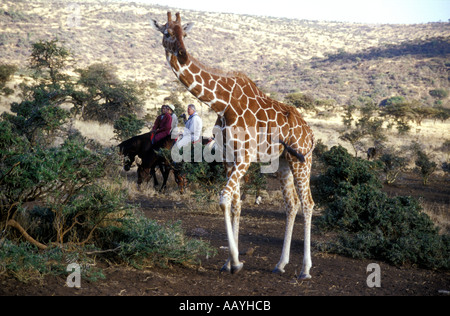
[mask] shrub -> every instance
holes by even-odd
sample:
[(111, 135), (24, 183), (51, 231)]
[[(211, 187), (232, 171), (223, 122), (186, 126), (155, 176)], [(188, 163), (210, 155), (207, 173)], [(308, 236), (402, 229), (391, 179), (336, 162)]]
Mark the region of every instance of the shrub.
[[(24, 203), (39, 201), (41, 206), (48, 208), (54, 215), (53, 220), (54, 238), (43, 241), (44, 244), (55, 242), (62, 244), (69, 242), (80, 244), (84, 244), (92, 238), (92, 234), (105, 217), (109, 214), (121, 210), (119, 203), (121, 199), (119, 194), (102, 188), (97, 184), (98, 180), (110, 172), (111, 168), (118, 165), (117, 156), (111, 154), (109, 150), (95, 152), (85, 148), (86, 142), (82, 139), (75, 137), (70, 137), (59, 147), (44, 148), (38, 145), (28, 151), (24, 148), (16, 152), (6, 151), (1, 166), (7, 172), (2, 174), (0, 185), (1, 191), (0, 195), (2, 202), (0, 209), (0, 218), (8, 224), (20, 230), (19, 224), (15, 221), (16, 213), (21, 212), (31, 212), (28, 208), (23, 207)], [(47, 247), (37, 242), (28, 233), (23, 235), (30, 241), (42, 249)], [(8, 142), (14, 142), (13, 138)]]
[(318, 202), (324, 203), (325, 205), (333, 201), (338, 194), (345, 195), (354, 185), (361, 184), (367, 185), (376, 190), (381, 189), (381, 184), (378, 179), (376, 169), (381, 167), (379, 163), (368, 161), (353, 157), (348, 153), (346, 149), (341, 146), (334, 146), (328, 151), (322, 154), (321, 159), (327, 167), (326, 172), (318, 177), (315, 194), (319, 197)]
[(190, 264), (198, 263), (199, 256), (208, 257), (215, 255), (216, 250), (207, 243), (200, 240), (190, 239), (185, 236), (181, 228), (181, 223), (179, 222), (163, 226), (154, 221), (139, 215), (124, 220), (121, 227), (109, 227), (103, 231), (104, 236), (114, 245), (118, 245), (117, 257), (126, 262), (136, 267), (158, 264), (163, 266), (169, 263)]
[(384, 164), (383, 170), (386, 175), (386, 183), (391, 184), (395, 182), (398, 176), (406, 167), (408, 162), (406, 157), (400, 157), (398, 153), (385, 153), (380, 157), (380, 161)]
[(432, 89), (434, 90), (430, 90), (429, 93), (431, 96), (437, 99), (441, 99), (440, 100), (447, 98), (449, 94), (447, 90), (443, 89)]
[(389, 106), (397, 104), (402, 104), (407, 102), (405, 98), (402, 96), (394, 96), (389, 98), (388, 98), (380, 102), (380, 105), (383, 106)]
[(225, 170), (222, 163), (210, 163), (203, 161), (201, 162), (186, 162), (182, 163), (182, 174), (186, 175), (186, 177), (189, 183), (197, 183), (199, 190), (195, 191), (194, 194), (197, 200), (208, 201), (212, 201), (211, 199), (219, 194), (220, 190), (222, 189), (226, 182)]
[(417, 150), (417, 158), (415, 164), (418, 168), (422, 177), (423, 184), (426, 185), (428, 184), (429, 177), (433, 174), (437, 167), (437, 164), (431, 160), (425, 152), (421, 150)]
[(40, 41), (32, 44), (31, 62), (30, 64), (31, 68), (36, 70), (37, 73), (41, 75), (48, 76), (54, 86), (60, 81), (63, 76), (61, 72), (67, 64), (70, 56), (68, 49), (63, 46), (59, 45), (59, 42), (56, 38), (55, 40), (45, 41)]
[(54, 274), (63, 274), (65, 266), (63, 263), (63, 252), (58, 248), (54, 248), (50, 251), (44, 252), (38, 252), (34, 246), (28, 243), (21, 243), (15, 244), (9, 240), (1, 241), (0, 248), (0, 274), (7, 273), (14, 275), (20, 282), (27, 282), (32, 280), (41, 278), (43, 275), (51, 273)]
[(113, 122), (121, 116), (130, 113), (142, 111), (143, 101), (143, 92), (136, 83), (130, 82), (122, 82), (116, 74), (117, 70), (114, 66), (106, 64), (97, 63), (92, 65), (85, 69), (78, 69), (77, 72), (81, 75), (78, 84), (84, 88), (86, 92), (77, 92), (76, 99), (79, 104), (76, 110), (81, 112), (82, 119), (92, 119), (101, 122)]
[(334, 229), (339, 233), (336, 241), (320, 245), (320, 249), (334, 252), (357, 258), (368, 258), (384, 260), (395, 265), (414, 264), (427, 268), (450, 268), (450, 236), (439, 236), (438, 230), (427, 215), (423, 212), (418, 202), (410, 197), (398, 197), (390, 198), (382, 191), (374, 164), (351, 156), (341, 147), (333, 147), (329, 152), (324, 154), (323, 158), (328, 166), (326, 173), (319, 177), (316, 188), (325, 207), (324, 215), (320, 217), (317, 223), (320, 228), (326, 230)]
[(289, 104), (298, 108), (302, 108), (308, 111), (312, 110), (313, 112), (315, 109), (315, 101), (313, 97), (309, 95), (307, 95), (300, 93), (291, 93), (293, 94), (289, 94), (285, 97), (285, 101), (288, 105)]
[(128, 114), (123, 116), (114, 122), (114, 130), (115, 138), (119, 141), (123, 141), (139, 134), (146, 123), (142, 120), (139, 120), (135, 114)]
[(28, 87), (25, 89), (28, 94), (27, 98), (19, 103), (15, 102), (11, 104), (11, 110), (15, 115), (4, 112), (1, 117), (13, 124), (16, 131), (26, 137), (30, 141), (32, 145), (36, 145), (37, 143), (50, 144), (62, 125), (66, 122), (70, 114), (67, 110), (61, 108), (60, 104), (64, 97), (60, 95), (61, 90), (53, 86), (40, 85), (32, 87)]
[(16, 66), (7, 64), (0, 64), (0, 93), (4, 93), (7, 97), (8, 95), (13, 93), (14, 92), (12, 89), (5, 87), (6, 83), (11, 79), (12, 75), (16, 72), (18, 68)]

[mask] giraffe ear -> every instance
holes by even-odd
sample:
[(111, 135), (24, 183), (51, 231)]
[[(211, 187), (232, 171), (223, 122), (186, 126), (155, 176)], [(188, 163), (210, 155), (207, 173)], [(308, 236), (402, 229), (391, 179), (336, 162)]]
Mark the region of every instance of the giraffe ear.
[(186, 33), (190, 32), (194, 25), (194, 22), (189, 22), (191, 23), (188, 23), (184, 25), (183, 26), (183, 31)]
[(165, 27), (165, 25), (163, 25), (159, 24), (156, 20), (152, 19), (150, 21), (150, 25), (156, 30), (162, 32), (160, 33), (164, 33)]

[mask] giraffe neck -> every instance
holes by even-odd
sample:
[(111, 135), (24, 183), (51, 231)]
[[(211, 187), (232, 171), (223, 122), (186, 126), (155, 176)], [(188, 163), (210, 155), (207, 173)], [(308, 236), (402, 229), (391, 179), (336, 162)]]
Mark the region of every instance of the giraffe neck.
[(236, 82), (237, 78), (229, 74), (222, 73), (218, 70), (214, 70), (208, 69), (194, 58), (188, 54), (185, 63), (181, 64), (180, 63), (177, 57), (167, 52), (167, 59), (173, 71), (177, 77), (190, 92), (198, 99), (214, 110), (218, 115), (223, 116), (230, 105), (232, 92)]

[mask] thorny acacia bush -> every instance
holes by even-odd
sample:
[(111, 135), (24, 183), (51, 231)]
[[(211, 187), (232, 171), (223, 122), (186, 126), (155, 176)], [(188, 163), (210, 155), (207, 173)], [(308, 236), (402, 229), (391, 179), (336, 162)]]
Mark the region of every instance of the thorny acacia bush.
[(384, 260), (395, 265), (412, 264), (431, 269), (450, 269), (450, 235), (438, 235), (438, 230), (427, 215), (423, 213), (421, 207), (417, 201), (411, 197), (397, 197), (389, 198), (381, 189), (381, 184), (376, 173), (379, 166), (375, 163), (353, 157), (342, 147), (335, 146), (321, 156), (327, 167), (326, 172), (317, 179), (315, 192), (319, 202), (325, 206), (325, 213), (316, 223), (323, 230), (335, 230), (339, 233), (337, 241), (319, 245), (319, 249), (346, 255), (357, 258), (368, 258)]
[[(0, 162), (1, 166), (0, 183), (0, 226), (0, 255), (3, 259), (0, 268), (14, 275), (24, 275), (23, 271), (33, 269), (48, 273), (48, 269), (43, 269), (42, 260), (47, 256), (36, 253), (36, 246), (45, 252), (52, 251), (55, 246), (63, 250), (60, 258), (65, 258), (74, 251), (82, 253), (93, 249), (97, 252), (107, 251), (110, 256), (121, 262), (137, 264), (141, 262), (172, 263), (196, 263), (200, 254), (210, 256), (215, 253), (208, 244), (199, 240), (191, 240), (186, 238), (178, 225), (162, 226), (136, 213), (136, 207), (127, 203), (127, 194), (119, 185), (107, 184), (121, 181), (117, 178), (118, 156), (113, 150), (107, 148), (87, 149), (88, 142), (78, 135), (72, 135), (60, 146), (51, 147), (37, 146), (31, 147), (25, 137), (15, 134), (9, 121), (0, 121), (3, 142), (0, 151)], [(11, 245), (20, 241), (23, 236), (32, 247)], [(52, 272), (60, 269), (62, 265), (56, 265)], [(21, 262), (27, 265), (22, 267)]]
[[(198, 254), (214, 254), (209, 245), (201, 241), (187, 240), (178, 225), (162, 226), (145, 218), (136, 212), (137, 207), (128, 203), (126, 190), (122, 189), (119, 176), (120, 158), (115, 148), (105, 148), (81, 136), (78, 131), (65, 129), (66, 120), (73, 118), (74, 113), (61, 108), (67, 94), (60, 83), (62, 76), (53, 76), (50, 81), (42, 79), (38, 85), (26, 87), (23, 101), (12, 104), (11, 109), (14, 114), (3, 113), (0, 117), (0, 273), (7, 272), (17, 276), (17, 271), (33, 270), (48, 274), (49, 269), (43, 269), (42, 262), (55, 247), (61, 251), (60, 259), (67, 263), (74, 253), (108, 254), (121, 262), (137, 262), (141, 260), (152, 260), (168, 262), (195, 262)], [(60, 269), (62, 265), (55, 265), (56, 269)]]
[(117, 258), (136, 267), (159, 265), (165, 266), (169, 263), (188, 264), (195, 264), (199, 263), (199, 258), (204, 257), (208, 258), (216, 255), (216, 249), (201, 240), (186, 238), (181, 227), (181, 222), (171, 223), (164, 226), (160, 225), (156, 221), (146, 218), (142, 215), (128, 218), (122, 222), (122, 227), (111, 226), (101, 231), (104, 240), (108, 240), (111, 244), (108, 247), (117, 247)]

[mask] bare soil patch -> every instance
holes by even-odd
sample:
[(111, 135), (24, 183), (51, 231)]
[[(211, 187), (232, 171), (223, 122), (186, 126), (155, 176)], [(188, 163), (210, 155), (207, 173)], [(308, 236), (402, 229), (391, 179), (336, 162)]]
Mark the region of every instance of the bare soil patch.
[[(286, 266), (286, 274), (278, 275), (271, 272), (279, 260), (284, 234), (285, 217), (283, 208), (276, 203), (266, 202), (259, 206), (253, 205), (248, 199), (243, 205), (240, 232), (240, 242), (241, 260), (245, 261), (244, 270), (236, 276), (218, 272), (227, 257), (227, 244), (224, 224), (221, 212), (215, 207), (206, 208), (202, 206), (196, 209), (196, 204), (191, 202), (175, 201), (164, 195), (148, 198), (144, 195), (138, 195), (133, 202), (139, 203), (145, 215), (162, 223), (182, 220), (182, 226), (188, 236), (209, 241), (218, 249), (218, 255), (212, 258), (202, 258), (202, 265), (197, 267), (174, 266), (166, 268), (156, 267), (139, 270), (128, 267), (119, 266), (99, 260), (97, 264), (104, 269), (105, 279), (94, 282), (83, 280), (81, 289), (68, 288), (65, 284), (65, 276), (48, 276), (41, 280), (23, 284), (12, 277), (0, 276), (0, 295), (101, 295), (126, 296), (130, 295), (169, 296), (280, 296), (339, 295), (445, 295), (450, 289), (450, 272), (425, 270), (414, 267), (395, 267), (382, 262), (370, 260), (357, 260), (336, 255), (313, 251), (312, 280), (297, 282), (296, 275), (300, 273), (303, 248), (303, 219), (300, 213), (297, 217), (293, 238), (290, 264)], [(450, 193), (447, 179), (442, 178), (436, 179), (426, 188), (416, 183), (419, 179), (414, 175), (408, 175), (398, 185), (384, 188), (390, 194), (420, 196), (426, 200), (448, 206)], [(368, 275), (366, 268), (373, 261), (381, 266), (381, 288), (369, 288), (366, 282)], [(313, 242), (330, 240), (334, 236), (313, 230)], [(276, 185), (270, 185), (273, 191)]]

